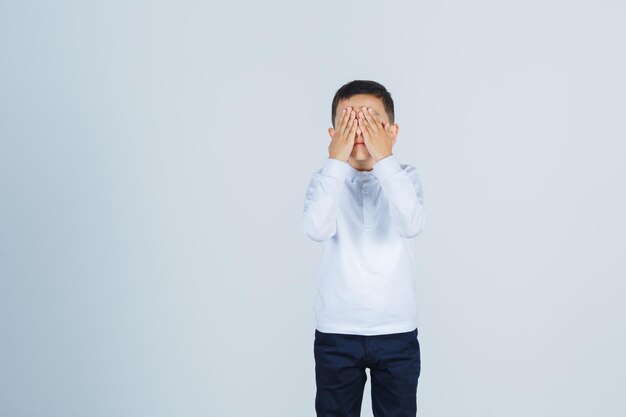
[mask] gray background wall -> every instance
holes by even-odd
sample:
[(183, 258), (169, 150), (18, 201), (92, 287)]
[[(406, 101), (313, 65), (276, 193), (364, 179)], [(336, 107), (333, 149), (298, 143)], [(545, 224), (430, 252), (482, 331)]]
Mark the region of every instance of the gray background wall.
[[(427, 2), (298, 2), (0, 1), (0, 416), (314, 416), (313, 302), (315, 273), (323, 247), (305, 237), (299, 223), (306, 183), (327, 157), (330, 104), (336, 88), (353, 79), (373, 79), (387, 86), (395, 101), (400, 132), (394, 154), (419, 168), (429, 217), (425, 232), (414, 240), (417, 264), (422, 368), (418, 391), (419, 416), (623, 416), (626, 367), (624, 221), (626, 75), (624, 2), (614, 1), (455, 1)], [(368, 380), (362, 415), (372, 416)]]

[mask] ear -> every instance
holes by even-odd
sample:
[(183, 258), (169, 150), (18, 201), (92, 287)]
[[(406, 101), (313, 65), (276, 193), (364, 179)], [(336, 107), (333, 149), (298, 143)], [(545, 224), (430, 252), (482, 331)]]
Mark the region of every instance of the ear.
[(389, 127), (392, 137), (392, 146), (394, 146), (396, 142), (397, 136), (399, 132), (399, 126), (396, 122)]
[(332, 128), (328, 128), (328, 132), (331, 138), (332, 141), (333, 136), (334, 138), (335, 130)]

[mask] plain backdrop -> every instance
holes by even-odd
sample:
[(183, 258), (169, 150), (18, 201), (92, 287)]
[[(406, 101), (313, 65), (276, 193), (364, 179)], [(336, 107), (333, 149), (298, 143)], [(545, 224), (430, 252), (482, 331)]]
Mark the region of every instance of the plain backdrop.
[[(340, 85), (355, 79), (372, 79), (385, 85), (394, 97), (400, 131), (393, 154), (420, 171), (428, 219), (424, 232), (413, 240), (418, 271), (419, 332), (422, 366), (418, 389), (418, 415), (431, 417), (624, 416), (626, 379), (625, 232), (626, 7), (622, 1), (315, 1), (214, 2), (190, 1), (4, 1), (0, 1), (0, 417), (314, 416), (313, 298), (322, 245), (306, 238), (299, 221), (307, 182), (328, 156), (331, 99)], [(361, 415), (371, 416), (369, 370)]]

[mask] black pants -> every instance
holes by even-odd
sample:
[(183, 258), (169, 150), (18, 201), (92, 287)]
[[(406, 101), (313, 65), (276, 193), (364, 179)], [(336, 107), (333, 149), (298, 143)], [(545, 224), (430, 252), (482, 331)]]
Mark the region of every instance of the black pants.
[(375, 417), (415, 417), (417, 412), (417, 387), (420, 370), (420, 349), (417, 337), (417, 328), (408, 332), (369, 336), (320, 332), (316, 328), (314, 346), (316, 387), (315, 408), (318, 417), (359, 417), (360, 413), (365, 383), (367, 378), (365, 368), (370, 368), (372, 410)]

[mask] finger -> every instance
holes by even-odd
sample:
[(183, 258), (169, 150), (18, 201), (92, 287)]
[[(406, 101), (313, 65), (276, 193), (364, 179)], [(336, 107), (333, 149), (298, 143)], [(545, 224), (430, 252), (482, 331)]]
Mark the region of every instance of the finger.
[(350, 140), (352, 135), (351, 131), (354, 125), (356, 125), (356, 115), (354, 110), (352, 110), (348, 113), (350, 113), (349, 117), (346, 123), (346, 125), (344, 129), (345, 135), (344, 139), (346, 140)]
[(375, 129), (373, 125), (373, 121), (370, 121), (371, 117), (372, 116), (368, 114), (368, 112), (367, 108), (364, 109), (362, 113), (363, 113), (363, 124), (368, 130), (370, 137), (374, 137), (377, 132), (375, 132)]
[(335, 133), (335, 137), (338, 139), (342, 137), (342, 127), (345, 117), (346, 113), (346, 109), (342, 109), (341, 113), (339, 113), (337, 117), (338, 119), (336, 122)]
[(394, 124), (390, 122), (387, 122), (387, 136), (392, 142), (393, 138), (393, 132), (392, 134), (391, 129)]
[(354, 109), (350, 106), (346, 108), (345, 122), (343, 127), (344, 133), (345, 134), (349, 128), (350, 121), (354, 116)]
[(370, 136), (371, 137), (373, 133), (373, 131), (367, 120), (365, 115), (364, 114), (359, 118), (360, 122), (359, 124), (364, 135), (368, 135), (368, 141)]
[(388, 123), (383, 122), (382, 118), (381, 118), (380, 114), (372, 109), (372, 113), (371, 113), (377, 125), (378, 126), (382, 128), (380, 129), (385, 129), (388, 124)]
[(340, 138), (345, 138), (345, 130), (347, 123), (348, 122), (350, 113), (348, 108), (344, 108), (342, 111), (342, 115), (340, 121), (339, 120), (338, 133), (340, 134)]
[(359, 126), (361, 130), (365, 145), (369, 150), (369, 148), (371, 144), (371, 136), (369, 130), (367, 130), (364, 124), (365, 122), (361, 119), (359, 119)]
[(367, 120), (372, 130), (372, 131), (377, 132), (380, 130), (382, 123), (377, 122), (374, 117), (374, 110), (370, 108), (366, 108), (364, 112), (366, 120)]
[(354, 143), (355, 142), (356, 132), (358, 125), (357, 118), (355, 117), (350, 118), (349, 131), (347, 139), (350, 143)]

